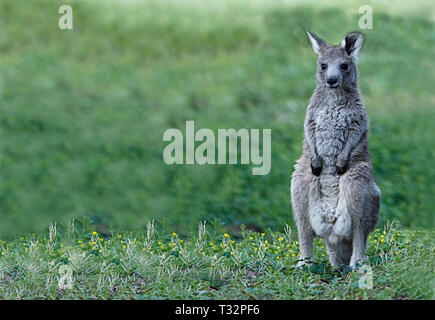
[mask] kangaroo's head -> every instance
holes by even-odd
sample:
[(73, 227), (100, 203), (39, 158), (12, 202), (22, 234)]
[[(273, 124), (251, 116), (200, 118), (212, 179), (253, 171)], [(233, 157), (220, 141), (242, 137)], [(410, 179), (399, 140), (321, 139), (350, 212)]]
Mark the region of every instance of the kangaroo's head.
[(357, 57), (363, 42), (363, 34), (356, 32), (352, 32), (346, 35), (338, 46), (330, 45), (320, 38), (307, 30), (307, 33), (312, 44), (314, 50), (318, 55), (317, 80), (318, 84), (332, 90), (339, 88), (355, 88), (358, 82)]

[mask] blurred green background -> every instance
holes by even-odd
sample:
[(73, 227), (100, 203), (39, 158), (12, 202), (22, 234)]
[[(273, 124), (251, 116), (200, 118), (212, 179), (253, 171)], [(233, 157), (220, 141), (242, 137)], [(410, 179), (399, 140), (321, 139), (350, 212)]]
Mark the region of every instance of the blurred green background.
[[(359, 7), (365, 4), (372, 5), (374, 30), (364, 30), (366, 41), (359, 60), (361, 92), (371, 120), (369, 141), (376, 180), (383, 194), (380, 224), (395, 218), (404, 226), (430, 228), (434, 227), (434, 73), (435, 13), (433, 1), (350, 1), (327, 1), (320, 5), (312, 1), (228, 1), (217, 0), (193, 1), (120, 1), (0, 0), (0, 236), (5, 237), (46, 228), (48, 223), (74, 217), (88, 216), (97, 223), (118, 228), (142, 228), (149, 219), (157, 219), (178, 232), (196, 228), (198, 222), (203, 219), (218, 220), (230, 226), (245, 224), (255, 229), (282, 228), (284, 223), (292, 223), (289, 190), (289, 182), (295, 160), (300, 156), (305, 109), (315, 85), (316, 57), (304, 32), (306, 27), (332, 43), (338, 44), (347, 32), (358, 29)], [(249, 165), (167, 166), (162, 159), (164, 130), (174, 127), (184, 131), (186, 120), (195, 120), (195, 128), (272, 128), (272, 170), (268, 176), (253, 176)], [(70, 4), (74, 11), (74, 29), (63, 31), (58, 28), (58, 8), (63, 4)]]

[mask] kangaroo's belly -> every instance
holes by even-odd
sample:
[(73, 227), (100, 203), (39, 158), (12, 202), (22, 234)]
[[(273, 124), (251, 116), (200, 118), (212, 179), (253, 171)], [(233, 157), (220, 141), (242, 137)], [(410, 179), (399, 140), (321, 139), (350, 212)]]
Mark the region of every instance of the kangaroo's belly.
[(341, 240), (351, 238), (351, 218), (348, 211), (346, 201), (344, 194), (340, 189), (340, 177), (337, 173), (336, 164), (337, 157), (342, 151), (349, 134), (350, 115), (342, 105), (338, 104), (328, 104), (326, 101), (324, 106), (320, 106), (315, 115), (314, 120), (316, 124), (315, 135), (315, 140), (317, 152), (323, 161), (323, 167), (320, 176), (313, 178), (310, 189), (309, 204), (309, 219), (312, 227), (317, 236), (321, 237), (332, 243), (336, 243)]
[(346, 140), (348, 136), (348, 123), (346, 117), (340, 114), (334, 110), (330, 111), (326, 110), (318, 115), (316, 120), (317, 128), (316, 126), (315, 138), (316, 148), (319, 156), (323, 159), (324, 173), (331, 174), (335, 172), (335, 166), (337, 157), (343, 149)]
[(344, 194), (340, 192), (340, 177), (335, 174), (321, 174), (318, 178), (314, 180), (309, 201), (309, 221), (316, 235), (327, 240), (332, 243), (336, 243), (341, 240), (351, 238), (351, 218), (347, 210), (346, 199), (344, 199)]

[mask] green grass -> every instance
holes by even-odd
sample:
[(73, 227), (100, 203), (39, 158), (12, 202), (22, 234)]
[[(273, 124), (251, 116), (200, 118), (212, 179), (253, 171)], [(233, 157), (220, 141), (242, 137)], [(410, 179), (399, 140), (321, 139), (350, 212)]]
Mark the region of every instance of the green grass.
[[(316, 263), (310, 267), (296, 268), (299, 246), (290, 229), (286, 228), (281, 232), (256, 233), (245, 230), (232, 234), (224, 233), (219, 225), (206, 224), (206, 228), (198, 228), (198, 234), (181, 235), (165, 231), (150, 223), (146, 232), (129, 232), (97, 233), (85, 219), (62, 227), (51, 226), (50, 232), (29, 235), (10, 242), (1, 241), (0, 271), (0, 299), (7, 299), (329, 299), (433, 299), (435, 282), (434, 273), (435, 254), (433, 244), (435, 233), (426, 231), (407, 231), (388, 223), (384, 229), (378, 229), (370, 236), (368, 248), (369, 260), (364, 268), (370, 266), (373, 277), (373, 289), (360, 288), (359, 284), (365, 270), (362, 266), (353, 271), (333, 271), (328, 262), (324, 242), (316, 240), (315, 245)], [(61, 269), (66, 267), (70, 268), (72, 275), (71, 287), (59, 289), (59, 282), (66, 273)]]
[[(359, 1), (351, 2), (347, 11), (334, 0), (322, 6), (298, 2), (287, 4), (241, 1), (224, 1), (222, 6), (185, 1), (183, 6), (170, 1), (70, 1), (74, 11), (74, 31), (61, 31), (57, 27), (59, 1), (50, 0), (25, 1), (3, 0), (0, 5), (1, 30), (0, 35), (1, 114), (0, 167), (0, 235), (7, 237), (39, 230), (54, 221), (85, 216), (114, 227), (141, 228), (149, 219), (159, 219), (178, 231), (195, 226), (198, 221), (218, 218), (229, 225), (251, 224), (260, 229), (277, 228), (286, 223), (292, 224), (289, 198), (289, 182), (294, 162), (300, 156), (305, 109), (315, 84), (315, 57), (303, 28), (309, 28), (331, 42), (338, 43), (346, 32), (357, 29)], [(429, 162), (434, 158), (433, 120), (434, 114), (434, 40), (433, 7), (419, 1), (410, 7), (400, 2), (393, 8), (370, 2), (374, 9), (374, 30), (365, 30), (366, 40), (360, 59), (361, 90), (371, 121), (369, 140), (376, 180), (382, 192), (381, 226), (388, 220), (397, 219), (406, 227), (434, 228), (434, 189), (435, 169)], [(250, 166), (167, 166), (162, 159), (164, 130), (173, 127), (183, 129), (187, 120), (195, 120), (196, 128), (272, 128), (272, 170), (268, 176), (252, 176)]]

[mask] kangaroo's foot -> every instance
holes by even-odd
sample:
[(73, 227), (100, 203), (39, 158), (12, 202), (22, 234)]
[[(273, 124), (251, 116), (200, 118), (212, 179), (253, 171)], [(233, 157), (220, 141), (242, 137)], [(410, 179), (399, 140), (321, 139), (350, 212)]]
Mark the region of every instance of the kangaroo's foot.
[(326, 243), (329, 256), (330, 262), (334, 269), (339, 270), (343, 268), (349, 266), (350, 261), (352, 253), (352, 242), (350, 241), (343, 240), (336, 243), (332, 243), (328, 241)]
[(368, 257), (365, 255), (356, 256), (352, 255), (350, 262), (350, 267), (353, 269), (355, 269), (356, 266), (362, 264), (368, 260)]
[(311, 257), (304, 257), (306, 258), (302, 258), (297, 264), (296, 267), (303, 268), (301, 267), (307, 266), (307, 267), (311, 266), (314, 262), (313, 263), (313, 258)]

